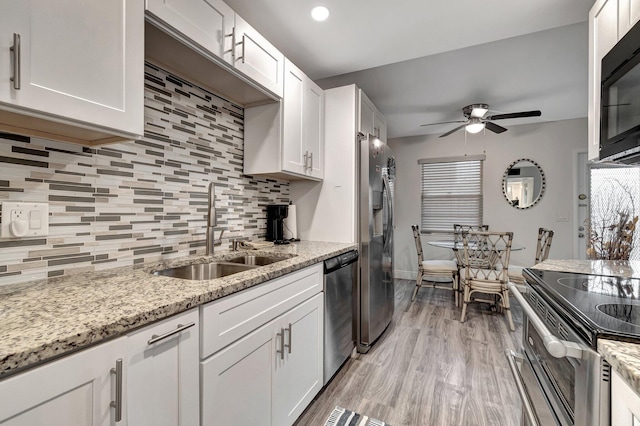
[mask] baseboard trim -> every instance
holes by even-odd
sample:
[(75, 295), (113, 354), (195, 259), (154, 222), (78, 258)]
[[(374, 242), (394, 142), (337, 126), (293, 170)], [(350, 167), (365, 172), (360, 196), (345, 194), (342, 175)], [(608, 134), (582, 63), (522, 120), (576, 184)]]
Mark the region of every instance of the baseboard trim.
[(415, 280), (417, 279), (417, 271), (399, 270), (394, 270), (394, 278), (398, 279)]

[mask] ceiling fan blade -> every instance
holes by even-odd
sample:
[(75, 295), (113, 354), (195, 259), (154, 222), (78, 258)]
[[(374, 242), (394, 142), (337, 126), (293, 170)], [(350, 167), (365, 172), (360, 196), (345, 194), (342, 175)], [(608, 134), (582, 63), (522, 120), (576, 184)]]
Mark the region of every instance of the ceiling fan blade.
[(504, 132), (508, 130), (507, 129), (501, 126), (491, 122), (485, 122), (485, 128), (495, 133), (499, 134)]
[(466, 125), (466, 121), (465, 124), (464, 124), (453, 129), (439, 136), (439, 138), (442, 138), (447, 136), (459, 130), (464, 128)]
[(486, 120), (496, 120), (507, 119), (518, 118), (533, 117), (537, 117), (541, 116), (541, 111), (537, 110), (533, 111), (527, 111), (511, 113), (499, 114), (483, 118)]
[(434, 125), (448, 124), (453, 123), (466, 123), (467, 120), (459, 120), (455, 121), (451, 121), (435, 123), (425, 124), (420, 125), (420, 127), (422, 127)]

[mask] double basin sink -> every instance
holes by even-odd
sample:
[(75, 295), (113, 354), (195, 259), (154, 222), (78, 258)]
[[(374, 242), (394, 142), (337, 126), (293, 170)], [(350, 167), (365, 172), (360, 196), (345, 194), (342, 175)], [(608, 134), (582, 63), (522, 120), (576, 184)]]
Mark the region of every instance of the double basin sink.
[(153, 272), (153, 275), (164, 276), (189, 280), (208, 280), (223, 277), (280, 261), (288, 259), (290, 257), (264, 256), (244, 255), (239, 257), (206, 263), (201, 263), (182, 266)]

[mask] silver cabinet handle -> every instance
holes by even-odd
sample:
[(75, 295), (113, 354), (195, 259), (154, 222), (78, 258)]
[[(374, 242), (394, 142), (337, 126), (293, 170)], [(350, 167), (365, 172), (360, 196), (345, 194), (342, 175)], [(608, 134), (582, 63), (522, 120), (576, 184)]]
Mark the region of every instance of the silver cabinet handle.
[(116, 378), (115, 401), (111, 401), (110, 406), (115, 408), (115, 422), (118, 422), (122, 420), (122, 404), (123, 394), (122, 390), (123, 386), (123, 361), (121, 358), (116, 360), (116, 367), (110, 370), (111, 374), (115, 374)]
[(280, 345), (281, 349), (279, 351), (277, 348), (276, 353), (278, 354), (279, 352), (281, 360), (284, 360), (285, 356), (285, 350), (284, 352), (285, 345), (285, 341), (284, 330), (282, 327), (280, 333), (277, 333), (277, 335), (280, 339)]
[(148, 340), (148, 344), (150, 345), (162, 340), (173, 335), (181, 332), (195, 325), (195, 322), (192, 322), (185, 325), (179, 324), (178, 324), (177, 328), (161, 335), (155, 335), (155, 334), (150, 337), (152, 338)]
[(517, 300), (531, 323), (538, 332), (542, 338), (544, 345), (547, 350), (553, 357), (558, 358), (571, 357), (581, 359), (583, 352), (583, 348), (575, 342), (561, 340), (554, 336), (537, 314), (533, 308), (529, 305), (525, 298), (520, 292), (514, 283), (508, 282), (508, 288)]
[(288, 353), (291, 354), (292, 348), (292, 325), (290, 322), (287, 329), (288, 330), (289, 336), (288, 345), (283, 346), (287, 348), (288, 348)]
[(14, 32), (13, 37), (13, 44), (10, 48), (13, 58), (13, 75), (10, 79), (13, 83), (14, 90), (20, 90), (21, 86), (21, 53), (20, 34)]
[[(238, 58), (234, 58), (234, 61), (240, 59), (241, 59), (243, 64), (245, 63), (245, 36), (243, 33), (242, 37), (242, 41), (239, 43), (237, 43), (242, 45), (242, 52), (240, 57)], [(234, 38), (234, 51), (235, 49), (235, 36)], [(234, 29), (234, 36), (235, 34), (235, 27)]]
[(310, 154), (309, 152), (309, 156), (310, 164), (309, 169), (312, 173), (313, 169), (313, 152), (311, 152)]
[(533, 406), (526, 391), (523, 379), (519, 370), (517, 367), (515, 359), (518, 358), (522, 361), (524, 361), (522, 357), (516, 354), (511, 349), (506, 349), (505, 354), (507, 358), (511, 372), (514, 378), (516, 384), (517, 390), (519, 394), (530, 424), (533, 426), (539, 426), (539, 423), (534, 411)]

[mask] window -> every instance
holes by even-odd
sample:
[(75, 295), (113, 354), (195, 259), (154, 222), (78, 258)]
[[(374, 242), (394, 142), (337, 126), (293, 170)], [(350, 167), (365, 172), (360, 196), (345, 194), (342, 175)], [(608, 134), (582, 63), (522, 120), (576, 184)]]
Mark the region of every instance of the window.
[(482, 183), (484, 155), (476, 156), (424, 159), (418, 161), (421, 166), (421, 232), (453, 232), (453, 224), (478, 225), (483, 224), (483, 204)]
[[(624, 248), (620, 243), (622, 227), (640, 213), (640, 168), (602, 165), (592, 165), (590, 169), (590, 223), (586, 223), (588, 255), (593, 258), (610, 259), (615, 259)], [(629, 260), (640, 260), (640, 233), (636, 228), (629, 248)]]

